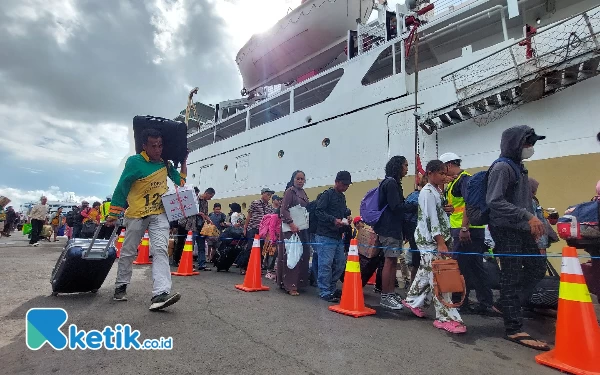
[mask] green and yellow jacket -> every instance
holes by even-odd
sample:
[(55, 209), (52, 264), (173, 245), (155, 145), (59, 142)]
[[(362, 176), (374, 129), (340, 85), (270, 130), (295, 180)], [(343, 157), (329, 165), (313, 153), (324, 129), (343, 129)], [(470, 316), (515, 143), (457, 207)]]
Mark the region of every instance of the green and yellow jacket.
[[(168, 176), (174, 183), (179, 186), (185, 186), (185, 180), (187, 176), (178, 172), (174, 167), (170, 161), (167, 166), (163, 161), (155, 162), (151, 161), (145, 152), (142, 153), (131, 156), (127, 159), (123, 172), (113, 194), (109, 214), (111, 216), (118, 216), (124, 211), (127, 218), (140, 218), (152, 215), (163, 214), (165, 211), (162, 201), (162, 195), (168, 191), (167, 178)], [(126, 212), (123, 207), (128, 203), (128, 207)]]

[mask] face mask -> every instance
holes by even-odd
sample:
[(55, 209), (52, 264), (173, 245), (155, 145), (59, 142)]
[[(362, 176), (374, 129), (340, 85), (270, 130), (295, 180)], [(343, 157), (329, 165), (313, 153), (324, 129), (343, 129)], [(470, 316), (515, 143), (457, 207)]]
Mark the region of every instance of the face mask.
[(523, 160), (531, 158), (534, 154), (534, 147), (530, 147), (528, 148), (523, 148), (521, 156)]

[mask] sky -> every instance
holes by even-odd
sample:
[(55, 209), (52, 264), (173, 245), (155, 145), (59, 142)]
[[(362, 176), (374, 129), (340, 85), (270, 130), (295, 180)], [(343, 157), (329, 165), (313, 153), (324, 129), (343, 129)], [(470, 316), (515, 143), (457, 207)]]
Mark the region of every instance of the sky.
[(189, 91), (197, 85), (200, 89), (195, 99), (208, 104), (239, 97), (242, 81), (235, 62), (235, 55), (252, 34), (265, 31), (291, 9), (301, 4), (298, 0), (1, 0), (0, 8), (0, 117), (0, 194), (9, 197), (16, 208), (23, 202), (38, 200), (43, 193), (51, 200), (102, 200), (113, 192), (125, 158), (133, 153), (131, 124), (134, 116), (150, 114), (173, 119), (185, 107)]

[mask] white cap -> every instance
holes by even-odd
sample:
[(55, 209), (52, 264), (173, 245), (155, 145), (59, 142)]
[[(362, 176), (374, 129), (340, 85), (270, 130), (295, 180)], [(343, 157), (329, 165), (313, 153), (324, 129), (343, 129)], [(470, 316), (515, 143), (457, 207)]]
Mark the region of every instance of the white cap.
[(438, 159), (444, 163), (447, 163), (451, 161), (457, 160), (461, 160), (461, 159), (457, 154), (450, 152), (442, 154)]

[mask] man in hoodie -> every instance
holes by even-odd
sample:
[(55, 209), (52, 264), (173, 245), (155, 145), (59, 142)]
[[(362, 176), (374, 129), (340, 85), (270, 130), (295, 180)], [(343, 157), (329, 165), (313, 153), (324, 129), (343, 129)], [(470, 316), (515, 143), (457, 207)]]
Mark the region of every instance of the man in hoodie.
[(533, 156), (535, 143), (546, 138), (536, 134), (533, 128), (523, 125), (504, 130), (501, 140), (501, 157), (509, 159), (513, 162), (500, 161), (495, 163), (488, 172), (488, 178), (486, 202), (489, 209), (489, 228), (496, 245), (495, 252), (508, 255), (500, 258), (502, 270), (500, 304), (497, 308), (503, 313), (506, 335), (506, 339), (528, 347), (540, 350), (549, 350), (548, 345), (531, 337), (522, 330), (523, 321), (521, 308), (524, 306), (535, 286), (545, 275), (545, 259), (540, 254), (536, 241), (544, 232), (543, 224), (535, 215), (531, 201), (532, 197), (529, 183), (528, 172), (522, 161)]

